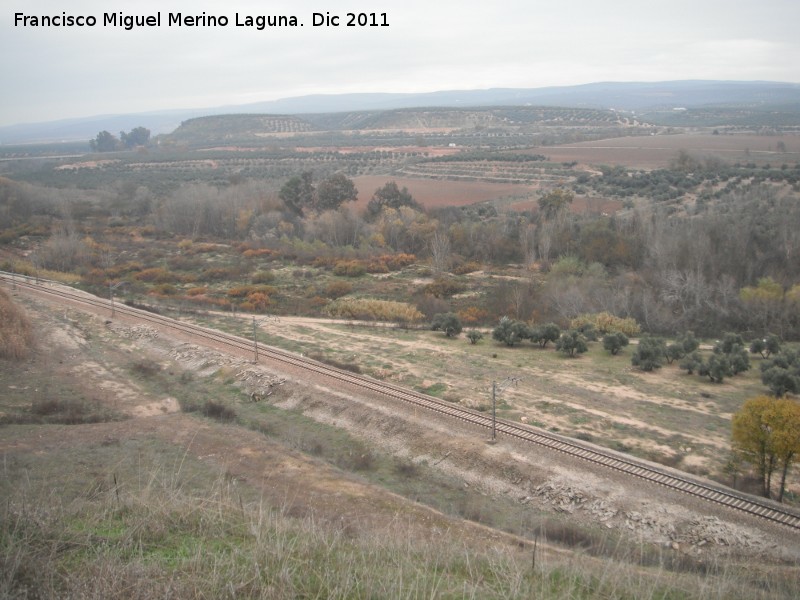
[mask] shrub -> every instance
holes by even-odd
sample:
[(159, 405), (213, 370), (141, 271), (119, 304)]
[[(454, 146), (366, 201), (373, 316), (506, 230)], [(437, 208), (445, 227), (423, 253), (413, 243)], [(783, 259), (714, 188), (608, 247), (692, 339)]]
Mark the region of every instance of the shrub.
[(253, 292), (248, 294), (244, 302), (240, 303), (240, 308), (245, 311), (256, 312), (262, 312), (266, 310), (270, 304), (270, 297), (261, 292)]
[(355, 363), (349, 363), (337, 360), (318, 353), (311, 353), (308, 357), (313, 360), (332, 366), (339, 369), (344, 370), (358, 374), (362, 373), (361, 367)]
[(463, 323), (472, 325), (484, 322), (489, 318), (489, 312), (485, 309), (479, 308), (474, 306), (470, 306), (457, 312), (457, 314)]
[(169, 283), (162, 283), (153, 287), (150, 294), (161, 296), (173, 296), (178, 294), (178, 290), (173, 284)]
[(456, 266), (452, 269), (452, 273), (458, 275), (463, 275), (481, 270), (483, 267), (480, 263), (473, 261), (462, 263)]
[(173, 283), (179, 280), (177, 276), (166, 269), (162, 267), (155, 267), (146, 269), (140, 271), (134, 275), (134, 279), (150, 283)]
[(115, 420), (120, 417), (109, 411), (99, 402), (89, 402), (79, 399), (47, 398), (33, 401), (31, 405), (29, 421), (68, 425), (97, 423)]
[(342, 281), (334, 281), (327, 286), (324, 292), (326, 297), (334, 300), (344, 296), (352, 292), (353, 287), (350, 283)]
[(699, 347), (699, 342), (694, 336), (693, 331), (688, 331), (677, 338), (675, 342), (667, 346), (665, 352), (665, 358), (670, 365), (676, 360), (681, 360), (686, 356), (696, 351)]
[(462, 325), (460, 320), (456, 314), (452, 313), (440, 313), (435, 316), (431, 325), (431, 329), (435, 331), (441, 330), (448, 338), (458, 336), (462, 330)]
[(423, 287), (423, 292), (438, 298), (443, 298), (450, 297), (456, 294), (464, 291), (466, 287), (463, 283), (450, 279), (440, 278), (433, 282)]
[(685, 355), (685, 352), (681, 344), (676, 343), (666, 345), (665, 356), (668, 363), (672, 365), (673, 361), (682, 359)]
[(325, 311), (329, 316), (348, 319), (355, 319), (404, 323), (412, 323), (420, 321), (423, 317), (422, 313), (412, 306), (401, 302), (370, 299), (341, 299), (333, 302), (326, 307)]
[(580, 329), (588, 324), (593, 325), (595, 330), (602, 335), (609, 333), (621, 332), (629, 337), (633, 337), (639, 334), (641, 329), (637, 322), (632, 318), (622, 318), (614, 316), (607, 312), (600, 312), (602, 313), (586, 314), (580, 315), (570, 322), (570, 329)]
[(199, 277), (200, 281), (208, 282), (213, 281), (230, 280), (235, 279), (240, 275), (240, 271), (238, 268), (228, 267), (208, 267), (202, 271)]
[(725, 355), (721, 353), (714, 353), (709, 357), (708, 361), (702, 364), (698, 370), (698, 374), (702, 376), (708, 376), (711, 381), (717, 383), (722, 383), (725, 377), (731, 376), (734, 374), (730, 359)]
[(724, 355), (730, 364), (731, 375), (735, 375), (741, 373), (750, 369), (750, 364), (748, 351), (746, 350), (742, 336), (735, 333), (726, 333), (722, 340), (714, 346), (714, 355)]
[(755, 354), (756, 353), (760, 354), (764, 359), (768, 358), (773, 354), (779, 353), (781, 349), (781, 342), (779, 337), (775, 335), (770, 335), (766, 338), (753, 340), (750, 346), (750, 352)]
[[(436, 314), (450, 311), (450, 303), (447, 301), (428, 294), (423, 294), (416, 302), (416, 306), (419, 311), (425, 315), (428, 319), (432, 319)], [(462, 317), (462, 322), (467, 322), (463, 319)]]
[(530, 337), (530, 332), (528, 326), (524, 323), (519, 321), (513, 320), (508, 317), (504, 316), (493, 330), (492, 335), (493, 339), (503, 343), (507, 346), (512, 347), (518, 343)]
[(603, 339), (603, 347), (613, 355), (617, 355), (621, 349), (629, 344), (629, 339), (624, 333), (618, 332), (606, 334)]
[(167, 264), (171, 270), (189, 271), (201, 269), (205, 263), (203, 259), (198, 257), (193, 257), (178, 255), (179, 256), (174, 256), (167, 259)]
[(275, 276), (273, 272), (269, 270), (265, 271), (258, 271), (253, 274), (250, 281), (254, 284), (267, 284), (271, 283), (275, 280)]
[(416, 255), (412, 254), (400, 253), (401, 254), (385, 255), (380, 258), (386, 265), (390, 271), (396, 271), (406, 267), (414, 263), (417, 259)]
[(769, 387), (773, 394), (777, 397), (781, 397), (788, 393), (800, 393), (800, 354), (792, 350), (786, 350), (770, 359), (765, 360), (761, 365), (761, 376), (762, 382)]
[(161, 371), (161, 367), (159, 363), (151, 359), (140, 359), (132, 364), (131, 369), (134, 373), (144, 376), (149, 377), (153, 376)]
[(588, 352), (588, 346), (585, 339), (581, 333), (576, 330), (571, 330), (561, 334), (555, 344), (555, 349), (570, 357), (574, 357), (577, 354)]
[(279, 252), (273, 250), (261, 248), (262, 249), (247, 249), (242, 251), (242, 256), (249, 258), (276, 258), (279, 256)]
[(469, 340), (471, 344), (475, 344), (482, 339), (483, 339), (483, 335), (480, 331), (476, 330), (470, 330), (466, 335), (467, 339)]
[(232, 409), (221, 403), (211, 400), (207, 400), (203, 406), (201, 411), (204, 416), (223, 422), (230, 422), (236, 420), (236, 412)]
[(597, 331), (593, 322), (585, 322), (581, 323), (576, 323), (578, 326), (573, 329), (580, 332), (588, 341), (597, 341), (598, 337)]
[(378, 258), (367, 261), (364, 265), (366, 272), (374, 274), (379, 273), (387, 273), (390, 271), (389, 268), (385, 262)]
[(244, 298), (255, 293), (259, 293), (268, 296), (272, 295), (277, 291), (274, 287), (263, 285), (244, 285), (231, 288), (227, 291), (227, 296), (234, 298)]
[(702, 369), (704, 362), (699, 352), (695, 351), (690, 354), (687, 354), (679, 365), (681, 369), (686, 370), (688, 375), (692, 375), (696, 371)]
[(541, 348), (545, 348), (548, 342), (556, 342), (559, 338), (561, 334), (560, 328), (555, 323), (549, 323), (533, 327), (530, 331), (530, 338), (532, 342), (538, 344)]
[(333, 272), (335, 275), (351, 277), (360, 277), (366, 273), (366, 267), (359, 261), (338, 261), (334, 267)]
[(0, 289), (0, 358), (15, 360), (21, 360), (27, 358), (33, 348), (34, 340), (33, 331), (29, 320), (23, 310), (18, 307), (4, 291)]

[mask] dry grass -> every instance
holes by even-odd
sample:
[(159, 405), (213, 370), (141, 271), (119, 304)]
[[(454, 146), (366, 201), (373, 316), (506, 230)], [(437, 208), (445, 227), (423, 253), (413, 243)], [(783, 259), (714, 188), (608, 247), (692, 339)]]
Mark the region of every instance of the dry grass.
[(620, 598), (700, 599), (792, 597), (790, 586), (779, 578), (759, 589), (742, 580), (733, 569), (715, 568), (711, 574), (678, 574), (657, 566), (650, 568), (634, 567), (611, 560), (587, 559), (577, 555), (567, 563), (513, 548), (488, 545), (483, 550), (463, 545), (447, 536), (419, 539), (400, 521), (387, 524), (383, 530), (367, 530), (355, 524), (325, 522), (308, 513), (297, 517), (289, 506), (274, 506), (248, 496), (224, 475), (200, 487), (187, 485), (189, 463), (183, 463), (172, 473), (157, 465), (142, 465), (137, 485), (109, 473), (102, 482), (71, 498), (43, 484), (19, 484), (0, 509), (0, 597), (11, 598), (296, 598), (501, 598), (581, 599)]
[(34, 346), (34, 336), (32, 326), (25, 312), (15, 304), (9, 295), (0, 289), (0, 359), (22, 360), (29, 356)]

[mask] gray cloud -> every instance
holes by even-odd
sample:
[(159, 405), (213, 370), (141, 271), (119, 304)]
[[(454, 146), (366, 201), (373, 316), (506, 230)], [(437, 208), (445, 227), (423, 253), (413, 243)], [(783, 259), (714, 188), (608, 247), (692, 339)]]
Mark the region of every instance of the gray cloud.
[[(793, 0), (770, 0), (749, 4), (707, 0), (655, 2), (577, 0), (567, 3), (512, 1), (471, 5), (453, 0), (425, 1), (342, 2), (233, 0), (226, 2), (176, 0), (128, 2), (121, 0), (9, 1), (0, 16), (0, 76), (5, 83), (0, 102), (0, 124), (114, 113), (252, 102), (302, 94), (365, 91), (403, 92), (496, 87), (535, 87), (607, 80), (730, 79), (800, 81), (800, 43), (795, 28), (800, 19), (800, 4)], [(59, 15), (63, 13), (101, 16), (112, 11), (138, 15), (162, 14), (162, 27), (127, 31), (119, 27), (69, 28), (14, 27), (14, 14)], [(313, 28), (310, 13), (387, 12), (389, 28)], [(297, 14), (305, 27), (265, 30), (233, 26), (237, 11), (240, 15)], [(203, 14), (229, 17), (229, 27), (167, 28), (168, 13)]]

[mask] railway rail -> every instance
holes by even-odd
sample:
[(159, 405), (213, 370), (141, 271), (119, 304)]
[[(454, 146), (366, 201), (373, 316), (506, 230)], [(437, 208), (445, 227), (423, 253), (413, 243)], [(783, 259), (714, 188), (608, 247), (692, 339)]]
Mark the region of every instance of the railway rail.
[[(658, 485), (770, 521), (800, 531), (800, 513), (769, 501), (744, 494), (731, 489), (660, 468), (655, 465), (593, 446), (580, 441), (525, 425), (499, 419), (495, 423), (496, 433), (521, 440), (635, 477)], [(225, 346), (240, 352), (257, 353), (259, 362), (278, 363), (313, 372), (340, 383), (370, 391), (486, 429), (492, 429), (493, 419), (477, 411), (461, 407), (394, 384), (379, 381), (366, 376), (345, 371), (293, 353), (268, 346), (237, 336), (117, 303), (113, 307), (114, 312), (152, 325), (158, 328), (167, 328), (192, 336), (198, 336), (218, 346)], [(102, 310), (112, 310), (111, 299), (104, 299), (71, 289), (60, 284), (0, 271), (0, 280), (9, 286), (33, 290), (58, 300), (81, 304)]]

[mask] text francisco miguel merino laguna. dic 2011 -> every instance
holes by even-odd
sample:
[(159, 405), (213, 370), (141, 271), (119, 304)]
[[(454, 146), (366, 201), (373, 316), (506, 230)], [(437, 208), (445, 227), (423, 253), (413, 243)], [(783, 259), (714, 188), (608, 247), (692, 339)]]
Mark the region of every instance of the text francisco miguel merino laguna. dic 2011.
[(130, 15), (119, 12), (104, 13), (100, 16), (68, 14), (33, 15), (17, 12), (14, 16), (14, 26), (36, 28), (65, 27), (115, 27), (127, 30), (146, 27), (196, 27), (200, 28), (215, 27), (250, 27), (260, 30), (270, 27), (302, 27), (308, 24), (314, 27), (389, 27), (388, 13), (359, 13), (351, 12), (340, 14), (313, 12), (307, 20), (295, 15), (253, 15), (237, 13), (232, 17), (226, 15), (192, 14), (179, 12), (157, 13), (146, 15)]

